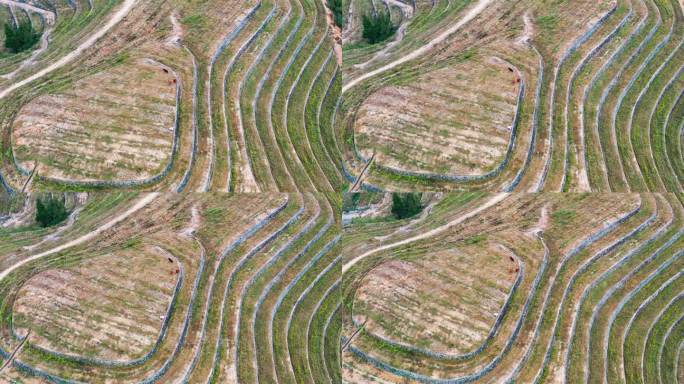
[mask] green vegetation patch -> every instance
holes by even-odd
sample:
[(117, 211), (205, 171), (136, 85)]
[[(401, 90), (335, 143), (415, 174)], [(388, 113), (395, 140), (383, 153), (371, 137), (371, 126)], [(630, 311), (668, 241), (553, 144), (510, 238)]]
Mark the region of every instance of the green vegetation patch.
[(69, 214), (66, 208), (64, 200), (50, 196), (44, 199), (38, 198), (36, 201), (36, 208), (35, 221), (42, 227), (49, 227), (58, 224), (67, 218)]
[(11, 23), (6, 22), (4, 25), (5, 41), (5, 48), (12, 53), (19, 53), (31, 49), (40, 39), (41, 33), (36, 31), (32, 25), (27, 19), (15, 26)]
[(392, 206), (391, 211), (393, 215), (399, 219), (409, 218), (419, 213), (422, 209), (421, 201), (422, 193), (393, 193), (392, 198)]
[(181, 21), (182, 24), (189, 28), (201, 28), (205, 26), (206, 25), (206, 21), (204, 16), (200, 14), (194, 14), (196, 15), (192, 15), (184, 17)]
[(562, 226), (568, 225), (571, 221), (576, 215), (577, 214), (573, 211), (569, 210), (560, 210), (555, 212), (551, 215), (553, 220), (555, 224)]
[(485, 234), (480, 234), (467, 238), (464, 240), (465, 244), (471, 245), (480, 243), (485, 240), (487, 238)]
[(359, 193), (348, 193), (343, 196), (343, 212), (348, 212), (353, 211), (358, 208), (359, 202), (361, 198), (361, 194)]
[(557, 16), (553, 15), (543, 15), (545, 16), (540, 16), (536, 18), (536, 23), (539, 27), (547, 32), (551, 32), (555, 31), (557, 24), (558, 20)]
[(344, 28), (344, 11), (343, 7), (342, 0), (327, 0), (326, 4), (328, 8), (329, 8), (333, 15), (333, 20), (336, 26), (340, 28)]
[(394, 34), (397, 28), (392, 22), (389, 12), (381, 12), (374, 15), (364, 15), (362, 19), (363, 28), (362, 37), (371, 44), (375, 44), (386, 40)]

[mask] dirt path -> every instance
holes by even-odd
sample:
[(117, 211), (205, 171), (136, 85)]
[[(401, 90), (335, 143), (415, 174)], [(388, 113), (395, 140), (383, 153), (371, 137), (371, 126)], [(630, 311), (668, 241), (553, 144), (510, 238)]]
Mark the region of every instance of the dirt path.
[(199, 212), (198, 206), (196, 203), (191, 209), (191, 219), (189, 225), (181, 231), (181, 235), (185, 237), (192, 238), (193, 235), (199, 227), (201, 223), (201, 218)]
[(481, 13), (494, 0), (479, 0), (479, 2), (472, 8), (455, 24), (434, 39), (429, 42), (425, 45), (396, 60), (376, 69), (366, 73), (352, 80), (343, 86), (342, 90), (343, 94), (345, 92), (357, 84), (369, 78), (391, 69), (406, 62), (417, 58), (428, 52), (438, 44), (445, 40), (467, 23)]
[[(82, 53), (93, 45), (126, 16), (137, 3), (139, 0), (124, 0), (123, 4), (103, 26), (89, 37), (89, 38), (74, 50), (61, 58), (50, 65), (25, 79), (13, 84), (0, 92), (0, 99), (4, 98), (13, 91), (33, 81), (41, 78), (71, 62), (82, 54)], [(3, 3), (15, 2), (8, 0), (0, 0)], [(22, 3), (16, 3), (17, 6)]]
[[(41, 14), (45, 19), (48, 26), (41, 35), (39, 48), (33, 51), (31, 55), (20, 64), (20, 66), (10, 73), (5, 74), (0, 77), (4, 79), (10, 79), (17, 75), (20, 71), (29, 66), (34, 64), (36, 58), (45, 51), (47, 50), (49, 42), (50, 35), (54, 26), (55, 16), (53, 12), (27, 4), (9, 0), (0, 0), (0, 3), (8, 4), (10, 11), (14, 5), (27, 11)], [(14, 16), (16, 25), (16, 19)]]
[(403, 41), (406, 29), (413, 16), (413, 7), (398, 0), (381, 0), (389, 9), (390, 5), (393, 5), (401, 9), (402, 15), (402, 19), (398, 28), (392, 41), (387, 44), (383, 49), (373, 54), (371, 58), (364, 62), (352, 66), (356, 69), (363, 69), (375, 62), (388, 56), (388, 53), (397, 45)]
[(548, 228), (549, 224), (549, 211), (550, 203), (546, 203), (542, 208), (540, 217), (538, 223), (527, 231), (528, 234), (532, 236), (538, 236), (542, 233)]
[(0, 228), (11, 228), (19, 225), (22, 223), (27, 222), (32, 218), (34, 211), (33, 205), (29, 203), (29, 199), (25, 197), (23, 200), (23, 205), (21, 211), (11, 214), (8, 217), (0, 226)]
[(29, 257), (18, 262), (0, 273), (0, 281), (16, 269), (30, 262), (62, 251), (68, 248), (76, 246), (88, 241), (98, 236), (103, 232), (108, 230), (147, 205), (158, 197), (160, 193), (150, 193), (145, 195), (140, 200), (122, 214), (116, 217), (92, 231), (76, 239), (49, 250)]
[(352, 267), (352, 266), (366, 257), (379, 252), (424, 239), (435, 236), (449, 229), (454, 226), (459, 224), (470, 218), (495, 205), (510, 195), (507, 193), (500, 193), (492, 196), (490, 199), (473, 210), (468, 212), (452, 221), (419, 235), (373, 249), (345, 263), (342, 268), (342, 273), (344, 273)]
[(534, 35), (535, 31), (533, 23), (530, 14), (530, 10), (523, 15), (523, 34), (517, 39), (517, 43), (521, 45), (525, 45), (531, 40)]
[(179, 46), (183, 38), (184, 31), (181, 25), (178, 20), (178, 15), (174, 10), (174, 13), (169, 16), (170, 21), (172, 25), (172, 34), (166, 41), (167, 45), (174, 46)]

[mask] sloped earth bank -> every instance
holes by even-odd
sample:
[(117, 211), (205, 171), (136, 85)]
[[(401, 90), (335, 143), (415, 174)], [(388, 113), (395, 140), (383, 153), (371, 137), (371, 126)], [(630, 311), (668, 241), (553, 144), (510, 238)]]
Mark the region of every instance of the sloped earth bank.
[[(39, 61), (23, 70), (13, 82), (0, 90), (2, 129), (2, 187), (12, 194), (21, 189), (35, 160), (41, 163), (31, 189), (126, 189), (253, 192), (266, 191), (339, 191), (344, 183), (339, 153), (332, 146), (335, 107), (339, 101), (341, 78), (331, 36), (337, 30), (331, 26), (324, 2), (272, 0), (242, 2), (230, 0), (216, 2), (108, 1), (104, 7), (100, 2), (49, 0), (42, 6), (57, 13), (54, 40), (38, 59), (49, 56), (50, 65), (45, 66)], [(22, 132), (37, 127), (24, 127), (23, 114), (58, 90), (69, 89), (78, 94), (83, 78), (97, 78), (113, 68), (125, 68), (138, 58), (156, 60), (176, 77), (175, 131), (169, 130), (162, 144), (154, 134), (148, 142), (91, 133), (93, 115), (103, 115), (98, 105), (81, 101), (75, 109), (82, 110), (86, 117), (68, 116), (68, 127), (87, 125), (87, 130), (66, 130), (74, 134), (63, 140), (62, 130), (41, 129), (50, 135), (39, 135), (45, 142), (27, 142)], [(68, 23), (72, 18), (99, 19), (101, 28), (78, 30), (79, 23)], [(69, 40), (56, 37), (64, 30), (88, 36)], [(154, 90), (143, 83), (125, 85), (137, 91)], [(120, 155), (113, 161), (101, 161), (101, 154), (109, 152)], [(130, 118), (137, 132), (146, 122)]]
[[(341, 252), (345, 265), (342, 281), (342, 372), (344, 381), (456, 383), (483, 382), (587, 382), (592, 378), (623, 377), (655, 382), (677, 373), (673, 364), (662, 361), (660, 351), (679, 349), (679, 342), (665, 337), (676, 329), (680, 318), (682, 245), (684, 207), (675, 195), (645, 194), (512, 194), (485, 210), (471, 216), (489, 197), (450, 193), (409, 233), (400, 233), (381, 221), (346, 225)], [(488, 280), (498, 274), (504, 275), (518, 267), (519, 279), (502, 305), (484, 299)], [(493, 244), (505, 245), (510, 254), (503, 261), (518, 260), (519, 267), (498, 265), (488, 258), (497, 254), (485, 250)], [(463, 350), (443, 348), (452, 333), (463, 334), (459, 343), (477, 336), (480, 344)], [(463, 248), (479, 250), (444, 267), (448, 253), (459, 254)], [(496, 320), (490, 327), (475, 325), (485, 307)], [(469, 218), (447, 230), (434, 231), (458, 217)], [(461, 273), (446, 272), (462, 263), (470, 268)], [(439, 294), (450, 287), (462, 287), (448, 295)], [(470, 299), (470, 289), (481, 292)], [(395, 232), (389, 239), (377, 235)], [(464, 309), (469, 316), (455, 316)], [(450, 324), (455, 330), (443, 329)]]
[[(363, 14), (370, 12), (369, 2), (360, 0), (349, 3), (349, 31), (344, 49), (348, 62), (343, 64), (343, 100), (340, 106), (337, 133), (348, 179), (355, 180), (363, 172), (363, 188), (367, 190), (432, 190), (455, 189), (501, 191), (617, 191), (682, 192), (682, 163), (676, 153), (681, 141), (671, 123), (672, 110), (680, 101), (682, 74), (682, 7), (679, 1), (614, 1), (558, 3), (531, 1), (501, 3), (475, 2), (415, 2), (413, 17), (402, 28), (401, 41), (369, 46), (355, 32)], [(442, 102), (442, 91), (430, 95), (427, 103), (409, 90), (423, 85), (426, 73), (439, 73), (452, 68), (456, 70), (464, 58), (494, 54), (519, 69), (524, 92), (520, 98), (521, 107), (513, 125), (510, 156), (495, 171), (483, 173), (472, 161), (467, 169), (454, 172), (454, 164), (463, 163), (463, 155), (447, 164), (429, 169), (439, 156), (448, 157), (457, 146), (443, 147), (440, 133), (446, 119), (452, 127), (468, 126), (478, 109), (465, 107), (471, 116), (450, 116)], [(489, 160), (493, 153), (492, 148), (479, 146), (471, 149), (470, 158)], [(486, 88), (503, 97), (508, 90), (501, 81), (498, 87)], [(372, 167), (364, 168), (375, 146), (379, 154)], [(491, 102), (479, 100), (481, 106), (495, 110)], [(495, 126), (499, 120), (490, 116), (484, 121)], [(383, 139), (400, 145), (383, 148)], [(430, 137), (418, 144), (419, 133)], [(467, 177), (468, 170), (480, 177)], [(424, 117), (417, 123), (412, 116)], [(473, 78), (475, 86), (483, 83)]]
[[(3, 365), (13, 358), (0, 374), (3, 380), (70, 382), (271, 382), (282, 376), (295, 383), (313, 377), (312, 382), (323, 382), (332, 377), (318, 368), (335, 362), (329, 358), (333, 346), (321, 344), (330, 322), (325, 321), (336, 296), (329, 297), (339, 274), (339, 259), (336, 247), (340, 237), (336, 201), (323, 195), (247, 194), (133, 194), (126, 200), (97, 205), (101, 221), (85, 232), (64, 232), (56, 243), (40, 245), (36, 254), (26, 250), (15, 255), (0, 254), (0, 260), (7, 260), (1, 273), (3, 319), (0, 346)], [(103, 203), (110, 194), (90, 195), (77, 221), (91, 216), (90, 199)], [(6, 234), (13, 241), (21, 240), (21, 230)]]

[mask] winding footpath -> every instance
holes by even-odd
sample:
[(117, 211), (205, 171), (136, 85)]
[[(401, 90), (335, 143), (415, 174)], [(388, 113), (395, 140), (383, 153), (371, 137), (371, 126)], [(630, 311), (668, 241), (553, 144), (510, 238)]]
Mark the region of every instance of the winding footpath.
[(366, 252), (345, 263), (342, 268), (342, 272), (343, 274), (360, 261), (365, 258), (376, 253), (410, 243), (435, 236), (464, 221), (477, 215), (483, 211), (497, 204), (510, 195), (506, 193), (500, 193), (495, 195), (494, 195), (488, 200), (480, 205), (476, 208), (439, 227), (415, 236), (393, 243), (376, 248)]
[(123, 213), (92, 231), (78, 238), (46, 251), (32, 256), (18, 262), (0, 273), (0, 282), (12, 272), (22, 266), (30, 262), (62, 251), (69, 248), (82, 244), (95, 238), (104, 232), (110, 229), (147, 205), (156, 199), (159, 195), (159, 193), (150, 193), (145, 195), (139, 201)]
[(471, 9), (456, 23), (425, 45), (400, 58), (381, 67), (366, 73), (350, 81), (342, 87), (342, 92), (344, 93), (359, 83), (367, 79), (389, 70), (409, 61), (417, 58), (425, 54), (456, 32), (486, 9), (494, 0), (479, 0), (479, 2)]
[[(26, 78), (11, 85), (0, 92), (0, 100), (4, 98), (13, 91), (27, 84), (43, 77), (65, 66), (83, 54), (86, 50), (92, 46), (122, 20), (127, 16), (133, 7), (137, 4), (139, 0), (124, 0), (120, 8), (112, 16), (107, 23), (103, 25), (100, 29), (96, 31), (84, 42), (70, 53), (64, 56), (47, 67)], [(4, 2), (8, 2), (8, 0), (1, 0)]]

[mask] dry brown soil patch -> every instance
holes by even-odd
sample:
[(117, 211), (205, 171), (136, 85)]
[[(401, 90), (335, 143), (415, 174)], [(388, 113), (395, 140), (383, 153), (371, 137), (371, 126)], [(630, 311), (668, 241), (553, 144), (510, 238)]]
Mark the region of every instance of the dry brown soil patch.
[(482, 243), (474, 245), (461, 245), (431, 253), (409, 261), (395, 260), (387, 262), (376, 268), (366, 277), (357, 292), (354, 308), (354, 314), (357, 321), (362, 322), (367, 319), (366, 330), (372, 333), (394, 341), (438, 352), (463, 353), (474, 349), (484, 341), (501, 309), (516, 277), (517, 262), (510, 259), (511, 253), (494, 243)]
[(142, 180), (159, 173), (169, 160), (173, 144), (176, 98), (176, 77), (170, 70), (148, 59), (138, 59), (78, 81), (68, 88), (36, 98), (23, 107), (13, 125), (13, 139), (15, 156), (23, 169), (32, 169), (34, 161), (39, 162), (41, 175), (56, 178), (82, 181), (103, 180)]
[(505, 62), (491, 57), (473, 57), (463, 62), (427, 73), (406, 84), (384, 87), (370, 96), (359, 109), (355, 126), (357, 146), (364, 157), (368, 158), (377, 150), (376, 163), (402, 170), (443, 174), (472, 175), (483, 174), (499, 165), (503, 160), (509, 143), (516, 104), (519, 84), (517, 72), (511, 72)]
[(176, 261), (169, 262), (167, 254), (155, 247), (147, 246), (142, 249), (128, 249), (96, 258), (71, 269), (56, 269), (43, 272), (30, 279), (20, 290), (14, 309), (14, 325), (18, 332), (23, 333), (22, 329), (31, 328), (31, 343), (58, 352), (76, 355), (118, 360), (128, 360), (139, 357), (148, 352), (158, 337), (163, 319), (166, 314), (178, 276), (176, 271), (179, 267)]

